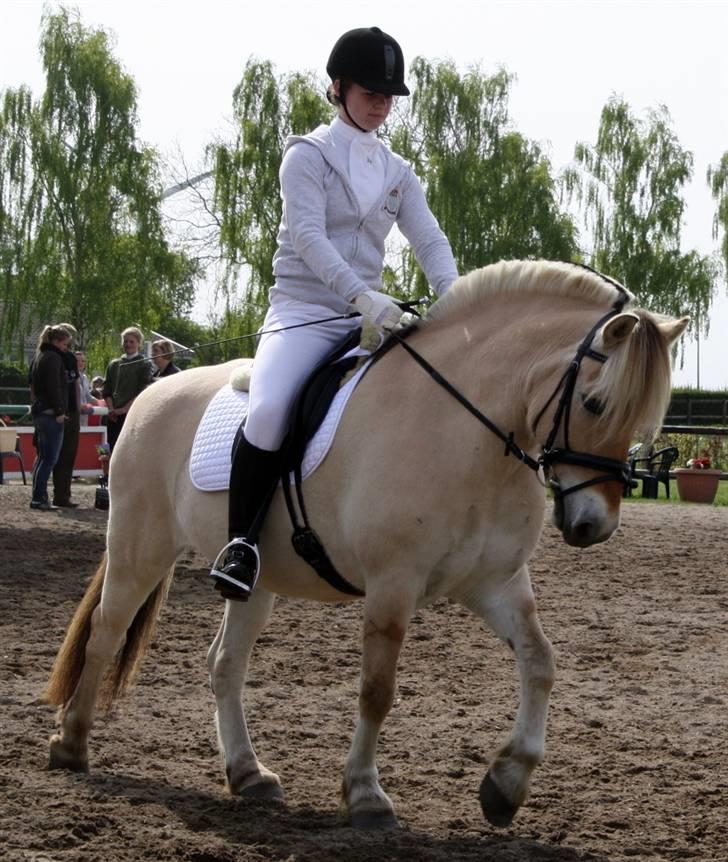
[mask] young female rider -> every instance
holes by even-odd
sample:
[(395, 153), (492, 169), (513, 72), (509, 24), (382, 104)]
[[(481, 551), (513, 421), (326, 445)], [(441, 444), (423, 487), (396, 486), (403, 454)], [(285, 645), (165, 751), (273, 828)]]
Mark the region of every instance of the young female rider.
[[(307, 376), (359, 323), (356, 317), (315, 324), (319, 320), (358, 311), (364, 319), (389, 329), (402, 317), (399, 307), (381, 290), (385, 239), (395, 223), (412, 246), (434, 292), (441, 296), (458, 276), (448, 241), (428, 208), (421, 185), (409, 165), (379, 142), (374, 132), (387, 120), (395, 95), (410, 95), (404, 81), (404, 58), (398, 42), (377, 27), (348, 30), (335, 44), (326, 67), (332, 81), (327, 96), (339, 112), (333, 122), (301, 137), (288, 139), (280, 170), (283, 211), (273, 269), (276, 281), (270, 292), (270, 305), (253, 366), (248, 418), (233, 460), (230, 485), (229, 542), (219, 554), (210, 572), (224, 598), (247, 600), (258, 576), (260, 562), (256, 543), (260, 523), (277, 484), (280, 465), (278, 451), (285, 436), (291, 403)], [(312, 321), (310, 326), (279, 332), (268, 331)]]

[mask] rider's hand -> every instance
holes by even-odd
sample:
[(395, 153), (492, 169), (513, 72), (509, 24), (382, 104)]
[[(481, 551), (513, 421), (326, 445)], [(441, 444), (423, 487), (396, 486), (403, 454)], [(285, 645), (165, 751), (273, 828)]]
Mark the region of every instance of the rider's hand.
[(372, 290), (367, 290), (355, 297), (354, 304), (355, 308), (361, 313), (365, 320), (385, 329), (390, 329), (398, 324), (402, 315), (402, 311), (390, 297), (383, 293)]

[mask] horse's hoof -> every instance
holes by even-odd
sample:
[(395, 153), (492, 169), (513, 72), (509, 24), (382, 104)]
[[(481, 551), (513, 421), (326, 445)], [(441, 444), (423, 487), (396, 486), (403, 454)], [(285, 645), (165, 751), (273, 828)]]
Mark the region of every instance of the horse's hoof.
[(387, 810), (363, 810), (352, 814), (350, 818), (350, 826), (356, 829), (375, 831), (391, 830), (399, 828), (399, 824), (394, 812)]
[(68, 751), (58, 736), (54, 736), (50, 742), (50, 752), (48, 768), (51, 770), (60, 769), (64, 769), (76, 772), (89, 773), (89, 767), (87, 757), (78, 756)]
[(263, 801), (269, 801), (282, 800), (285, 795), (284, 791), (281, 785), (273, 782), (259, 782), (240, 789), (235, 792), (236, 796), (250, 800)]
[(480, 786), (479, 797), (482, 810), (485, 818), (492, 825), (498, 827), (506, 827), (510, 825), (519, 807), (511, 804), (498, 788), (492, 779), (488, 771)]

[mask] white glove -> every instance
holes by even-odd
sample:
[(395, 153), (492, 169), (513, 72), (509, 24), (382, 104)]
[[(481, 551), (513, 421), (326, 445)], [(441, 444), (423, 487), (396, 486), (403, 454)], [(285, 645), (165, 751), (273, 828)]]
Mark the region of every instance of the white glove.
[(362, 315), (365, 320), (385, 329), (390, 329), (399, 323), (403, 312), (388, 295), (372, 290), (367, 290), (356, 297), (353, 304)]

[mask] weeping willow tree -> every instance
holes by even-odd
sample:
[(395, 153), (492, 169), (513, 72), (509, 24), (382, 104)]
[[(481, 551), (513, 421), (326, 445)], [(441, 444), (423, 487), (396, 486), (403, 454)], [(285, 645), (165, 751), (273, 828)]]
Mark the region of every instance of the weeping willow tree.
[[(267, 291), (273, 283), (272, 263), (282, 208), (278, 174), (286, 139), (289, 134), (304, 134), (318, 125), (331, 119), (332, 110), (323, 94), (323, 89), (312, 74), (276, 75), (271, 63), (250, 59), (246, 65), (242, 79), (233, 92), (233, 106), (236, 134), (233, 144), (216, 144), (210, 150), (215, 166), (215, 206), (220, 214), (220, 245), (226, 261), (225, 286), (230, 305), (226, 318), (226, 333), (235, 334), (234, 322), (238, 320), (240, 332), (252, 332), (258, 328), (267, 308)], [(245, 281), (245, 287), (238, 293), (239, 283)]]
[(114, 58), (106, 32), (84, 28), (77, 14), (64, 10), (43, 16), (40, 46), (47, 87), (36, 103), (25, 88), (4, 93), (0, 133), (0, 259), (3, 281), (3, 320), (0, 335), (6, 343), (33, 323), (64, 319), (74, 322), (84, 340), (102, 337), (131, 323), (154, 323), (162, 311), (185, 308), (191, 300), (195, 264), (169, 250), (162, 231), (159, 209), (160, 189), (154, 152), (141, 146), (136, 137), (137, 109), (135, 83)]
[[(417, 57), (409, 70), (413, 93), (410, 102), (400, 102), (390, 134), (392, 148), (411, 161), (426, 190), (429, 205), (449, 239), (461, 273), (501, 259), (539, 257), (568, 260), (576, 253), (575, 230), (570, 217), (560, 210), (557, 187), (548, 161), (538, 144), (525, 138), (512, 128), (507, 107), (513, 78), (503, 70), (489, 77), (474, 67), (462, 75), (451, 62), (432, 63)], [(404, 250), (399, 278), (406, 293), (422, 295), (427, 286), (423, 275), (413, 264), (411, 249)]]
[(0, 285), (0, 344), (9, 342), (15, 334), (22, 331), (22, 315), (21, 298), (22, 286), (26, 280), (24, 251), (29, 243), (28, 238), (32, 209), (32, 193), (30, 153), (27, 143), (27, 135), (32, 109), (32, 99), (30, 91), (25, 88), (3, 94), (0, 122), (0, 275), (2, 281)]
[(728, 272), (728, 152), (725, 152), (717, 166), (710, 166), (707, 172), (707, 180), (713, 197), (717, 203), (713, 224), (713, 238), (720, 241), (720, 251), (725, 271)]
[(596, 145), (578, 144), (575, 151), (576, 168), (567, 174), (568, 189), (581, 204), (586, 227), (592, 235), (593, 249), (590, 262), (594, 267), (619, 279), (636, 294), (641, 304), (655, 311), (677, 316), (687, 313), (693, 318), (692, 328), (708, 328), (708, 314), (719, 272), (716, 261), (693, 250), (686, 253), (681, 252), (681, 229), (685, 208), (683, 189), (692, 176), (693, 155), (682, 148), (672, 129), (669, 113), (665, 107), (649, 111), (646, 120), (637, 119), (623, 99), (612, 97), (602, 111)]
[[(575, 251), (575, 230), (570, 218), (560, 211), (549, 163), (537, 145), (510, 129), (507, 107), (511, 78), (503, 71), (489, 78), (474, 69), (461, 77), (451, 63), (431, 64), (419, 58), (412, 65), (410, 76), (414, 91), (411, 101), (402, 98), (380, 133), (383, 140), (412, 163), (425, 188), (429, 204), (451, 242), (460, 272), (506, 257), (538, 256), (570, 259)], [(271, 63), (250, 60), (233, 97), (237, 134), (234, 144), (213, 147), (216, 170), (216, 204), (222, 214), (221, 245), (229, 262), (227, 286), (231, 297), (238, 279), (246, 278), (241, 329), (255, 329), (267, 304), (266, 290), (273, 282), (272, 263), (281, 211), (278, 171), (286, 135), (307, 132), (332, 118), (331, 108), (323, 97), (324, 85), (311, 74), (276, 77)], [(384, 277), (387, 290), (401, 296), (424, 295), (428, 287), (409, 247), (395, 239), (390, 245)]]

